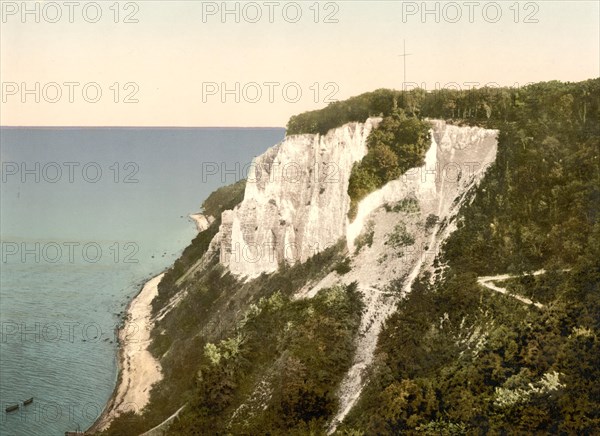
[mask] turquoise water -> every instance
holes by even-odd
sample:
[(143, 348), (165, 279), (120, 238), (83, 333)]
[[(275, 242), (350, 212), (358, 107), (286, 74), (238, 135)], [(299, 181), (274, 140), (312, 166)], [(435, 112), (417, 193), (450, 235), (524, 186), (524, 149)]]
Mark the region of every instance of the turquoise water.
[[(42, 128), (0, 128), (2, 170), (0, 228), (2, 250), (0, 285), (0, 319), (2, 326), (0, 345), (0, 435), (63, 435), (65, 431), (88, 427), (97, 417), (113, 390), (116, 379), (116, 353), (115, 328), (120, 322), (120, 313), (145, 280), (168, 267), (197, 233), (187, 214), (198, 211), (203, 199), (217, 187), (231, 183), (245, 175), (243, 167), (254, 157), (283, 138), (284, 129), (248, 129)], [(7, 414), (4, 408), (34, 396), (34, 403)]]

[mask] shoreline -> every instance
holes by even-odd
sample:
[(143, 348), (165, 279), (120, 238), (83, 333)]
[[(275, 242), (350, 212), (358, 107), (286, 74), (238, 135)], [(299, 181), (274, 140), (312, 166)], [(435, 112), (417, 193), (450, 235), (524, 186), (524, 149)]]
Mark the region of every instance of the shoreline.
[(140, 290), (127, 305), (125, 322), (118, 332), (119, 342), (117, 357), (117, 378), (115, 387), (102, 412), (93, 424), (86, 430), (85, 434), (92, 434), (106, 429), (114, 419), (123, 412), (132, 411), (138, 413), (145, 407), (149, 400), (151, 386), (162, 379), (162, 373), (160, 364), (147, 349), (151, 341), (150, 334), (154, 326), (151, 303), (158, 292), (158, 285), (166, 273), (162, 272), (144, 283)]
[[(156, 321), (152, 317), (152, 301), (158, 293), (158, 286), (167, 271), (166, 269), (159, 274), (143, 282), (138, 292), (128, 303), (125, 310), (125, 316), (123, 324), (118, 330), (117, 377), (114, 388), (101, 413), (84, 434), (94, 434), (106, 430), (117, 416), (123, 412), (130, 411), (139, 412), (145, 407), (149, 400), (151, 386), (162, 379), (162, 370), (160, 364), (147, 349), (151, 341), (150, 334)], [(194, 223), (199, 234), (207, 228), (215, 219), (211, 216), (207, 216), (201, 213), (196, 213), (187, 215)], [(138, 370), (139, 366), (147, 371)]]

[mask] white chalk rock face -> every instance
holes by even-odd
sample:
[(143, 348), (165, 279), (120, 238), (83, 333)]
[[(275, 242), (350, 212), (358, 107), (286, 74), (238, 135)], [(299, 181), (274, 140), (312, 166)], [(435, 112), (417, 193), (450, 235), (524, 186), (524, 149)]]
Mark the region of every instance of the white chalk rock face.
[(304, 134), (286, 137), (283, 142), (271, 148), (254, 160), (249, 172), (243, 201), (233, 211), (224, 211), (219, 232), (211, 243), (211, 251), (218, 251), (221, 263), (236, 275), (251, 278), (275, 271), (283, 261), (291, 264), (302, 262), (331, 245), (346, 235), (347, 217), (350, 201), (347, 191), (352, 165), (363, 158), (367, 151), (366, 140), (372, 129), (379, 123), (380, 119), (372, 118), (363, 123), (350, 123), (330, 131), (325, 135)]
[(359, 203), (356, 219), (347, 227), (347, 243), (350, 251), (354, 251), (354, 241), (361, 232), (368, 217), (377, 209), (388, 203), (392, 203), (408, 197), (414, 198), (419, 202), (423, 215), (432, 214), (441, 220), (457, 212), (458, 198), (481, 180), (488, 166), (494, 162), (497, 150), (497, 130), (450, 125), (440, 120), (431, 120), (431, 144), (425, 156), (425, 162), (422, 167), (410, 169), (399, 178), (388, 183), (380, 189), (370, 194)]

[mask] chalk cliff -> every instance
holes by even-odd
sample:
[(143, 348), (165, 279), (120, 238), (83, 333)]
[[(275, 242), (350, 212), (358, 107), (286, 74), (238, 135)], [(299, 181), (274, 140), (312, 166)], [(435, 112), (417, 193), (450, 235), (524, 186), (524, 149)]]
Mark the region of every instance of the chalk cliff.
[(372, 118), (363, 123), (350, 123), (332, 130), (325, 135), (296, 135), (288, 137), (281, 143), (271, 148), (254, 160), (248, 174), (244, 199), (234, 210), (223, 212), (221, 228), (212, 243), (210, 252), (219, 252), (220, 262), (236, 275), (250, 278), (275, 271), (282, 262), (292, 264), (303, 261), (333, 244), (346, 233), (347, 217), (350, 201), (347, 191), (352, 165), (367, 153), (366, 140), (370, 132), (380, 119)]
[(347, 191), (351, 167), (367, 153), (366, 140), (370, 132), (379, 122), (380, 118), (370, 118), (364, 123), (350, 123), (332, 130), (325, 135), (306, 134), (290, 136), (255, 159), (250, 167), (243, 202), (233, 210), (223, 212), (220, 230), (211, 243), (208, 256), (218, 254), (220, 262), (237, 276), (252, 278), (264, 273), (274, 272), (282, 262), (292, 263), (303, 262), (345, 236), (350, 251), (354, 250), (354, 241), (363, 229), (370, 214), (387, 203), (398, 201), (409, 196), (417, 200), (423, 216), (435, 215), (441, 223), (450, 213), (458, 211), (456, 200), (469, 187), (481, 179), (487, 166), (495, 160), (497, 131), (475, 127), (461, 127), (447, 124), (439, 120), (432, 120), (432, 141), (422, 168), (412, 168), (399, 178), (367, 196), (359, 205), (356, 219), (350, 224), (347, 218), (350, 201)]
[[(222, 214), (222, 223), (206, 256), (219, 255), (220, 262), (234, 274), (248, 279), (275, 271), (282, 262), (302, 262), (344, 237), (353, 266), (349, 272), (341, 276), (335, 272), (330, 273), (317, 283), (307, 283), (294, 298), (312, 298), (319, 290), (341, 284), (357, 283), (366, 307), (361, 320), (353, 364), (343, 379), (339, 389), (340, 408), (330, 423), (329, 431), (333, 432), (357, 401), (364, 385), (364, 373), (372, 362), (378, 336), (387, 317), (395, 311), (399, 299), (409, 292), (415, 279), (424, 271), (433, 271), (432, 264), (442, 244), (456, 227), (456, 216), (461, 207), (473, 197), (467, 195), (482, 179), (488, 166), (496, 160), (498, 131), (476, 127), (450, 125), (440, 120), (431, 120), (431, 144), (426, 154), (424, 166), (410, 169), (401, 176), (368, 195), (359, 203), (356, 217), (351, 224), (347, 217), (350, 201), (347, 191), (352, 165), (367, 153), (366, 140), (371, 130), (379, 123), (380, 119), (370, 119), (363, 123), (350, 123), (332, 130), (326, 135), (293, 135), (255, 159), (248, 177), (244, 199), (237, 207)], [(389, 241), (400, 232), (411, 242), (400, 249)], [(386, 290), (392, 281), (402, 282), (402, 293), (393, 293)], [(357, 247), (357, 237), (369, 233), (370, 244)]]

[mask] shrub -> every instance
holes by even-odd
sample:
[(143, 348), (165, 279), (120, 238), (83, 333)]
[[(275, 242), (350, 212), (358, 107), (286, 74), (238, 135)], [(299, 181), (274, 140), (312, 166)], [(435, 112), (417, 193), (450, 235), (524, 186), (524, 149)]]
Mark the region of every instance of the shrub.
[(339, 262), (334, 268), (334, 269), (339, 275), (343, 275), (351, 271), (351, 261), (348, 257), (344, 259), (344, 260)]
[(399, 249), (408, 246), (413, 245), (415, 241), (414, 237), (407, 232), (406, 227), (404, 223), (398, 223), (395, 227), (392, 233), (388, 234), (388, 238), (385, 244), (391, 246), (396, 249)]
[(419, 212), (419, 205), (418, 201), (414, 198), (407, 198), (399, 201), (393, 204), (387, 203), (384, 205), (386, 212), (399, 212), (412, 213)]
[(429, 230), (435, 226), (438, 222), (439, 218), (437, 215), (433, 214), (429, 214), (426, 219), (425, 226), (426, 230)]
[(368, 222), (363, 231), (355, 240), (355, 254), (358, 254), (362, 248), (366, 245), (371, 248), (374, 236), (374, 223), (372, 220)]

